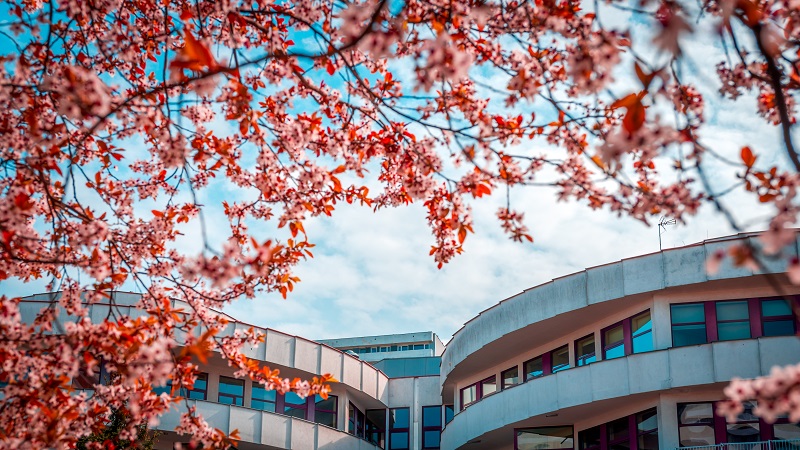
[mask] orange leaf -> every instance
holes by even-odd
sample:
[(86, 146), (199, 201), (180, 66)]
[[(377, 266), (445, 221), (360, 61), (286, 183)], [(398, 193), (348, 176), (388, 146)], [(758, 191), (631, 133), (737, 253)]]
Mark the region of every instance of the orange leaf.
[(752, 152), (751, 148), (748, 146), (744, 146), (741, 150), (741, 158), (745, 165), (749, 168), (753, 167), (756, 160), (756, 156)]
[(632, 134), (639, 130), (643, 126), (645, 119), (645, 107), (641, 103), (637, 101), (638, 103), (628, 108), (628, 111), (623, 119), (623, 127), (627, 131)]

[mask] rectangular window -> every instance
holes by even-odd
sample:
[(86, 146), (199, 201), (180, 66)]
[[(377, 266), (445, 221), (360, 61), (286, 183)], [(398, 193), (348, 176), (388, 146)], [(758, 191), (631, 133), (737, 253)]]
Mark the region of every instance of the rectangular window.
[(497, 385), (495, 375), (485, 379), (481, 381), (480, 386), (481, 388), (479, 394), (480, 397), (478, 399), (485, 397), (494, 393), (497, 391)]
[(473, 403), (478, 400), (478, 384), (474, 384), (461, 389), (461, 408), (462, 410), (467, 406)]
[(760, 303), (761, 307), (762, 324), (763, 336), (788, 336), (796, 334), (796, 322), (788, 299), (762, 299)]
[(748, 303), (745, 299), (744, 301), (733, 301), (715, 302), (716, 309), (717, 329), (718, 339), (721, 341), (743, 339), (747, 339), (751, 337)]
[(237, 379), (221, 376), (220, 375), (218, 401), (219, 403), (236, 405), (239, 406), (243, 406), (244, 394), (244, 380)]
[(385, 448), (386, 424), (387, 413), (386, 409), (366, 410), (366, 438), (368, 441), (381, 448)]
[(679, 443), (681, 447), (704, 446), (711, 446), (716, 445), (716, 440), (714, 424), (715, 419), (712, 403), (686, 403), (688, 404), (678, 404)]
[(573, 429), (570, 425), (561, 427), (547, 427), (516, 429), (515, 444), (515, 450), (553, 450), (558, 449), (573, 450)]
[(328, 395), (328, 399), (324, 399), (319, 395), (315, 395), (314, 398), (315, 405), (314, 418), (314, 422), (333, 428), (337, 428), (338, 397), (334, 395)]
[(553, 373), (570, 368), (569, 357), (569, 347), (570, 346), (566, 345), (555, 350), (550, 353), (551, 357), (551, 373)]
[(625, 341), (624, 336), (625, 336), (623, 324), (621, 323), (603, 330), (603, 340), (604, 344), (603, 351), (603, 357), (605, 360), (612, 359), (624, 356), (626, 354), (624, 345)]
[(202, 400), (207, 400), (208, 380), (208, 373), (200, 373), (197, 377), (192, 388), (188, 392), (184, 389), (181, 389), (181, 396), (191, 399)]
[(543, 356), (538, 357), (524, 363), (525, 379), (527, 381), (531, 379), (539, 377), (544, 375), (544, 371)]
[(648, 410), (629, 416), (623, 417), (583, 431), (578, 433), (580, 450), (628, 450), (632, 448), (639, 450), (658, 450), (658, 419), (655, 407)]
[(632, 318), (631, 319), (631, 326), (633, 353), (640, 353), (652, 351), (654, 350), (652, 331), (652, 321), (650, 312), (649, 310)]
[(440, 438), (442, 427), (442, 406), (424, 406), (422, 409), (422, 449), (440, 449)]
[(515, 366), (506, 370), (501, 373), (501, 389), (505, 389), (511, 386), (515, 385), (519, 383), (519, 375), (518, 366)]
[(444, 414), (445, 424), (446, 424), (450, 423), (453, 419), (454, 415), (454, 405), (444, 405)]
[(707, 343), (705, 307), (703, 303), (696, 303), (692, 304), (675, 304), (671, 305), (672, 332), (673, 344), (674, 347), (686, 346)]
[(581, 339), (580, 339), (575, 342), (576, 361), (576, 366), (583, 366), (596, 361), (595, 342), (594, 334), (591, 334)]
[(365, 438), (365, 417), (363, 412), (362, 412), (351, 403), (349, 403), (348, 408), (348, 433), (356, 436), (360, 438)]
[(289, 416), (301, 419), (307, 419), (307, 412), (308, 406), (307, 401), (294, 392), (289, 391), (284, 394), (284, 408), (283, 414)]
[(276, 408), (277, 392), (274, 390), (266, 390), (262, 385), (254, 384), (251, 393), (251, 408), (272, 412), (276, 412)]
[(409, 450), (409, 445), (410, 413), (410, 408), (390, 408), (389, 425), (389, 450)]

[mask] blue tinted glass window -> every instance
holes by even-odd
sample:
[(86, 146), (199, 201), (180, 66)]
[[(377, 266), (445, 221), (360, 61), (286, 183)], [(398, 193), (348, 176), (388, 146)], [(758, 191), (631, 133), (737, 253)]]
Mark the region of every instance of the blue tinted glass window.
[(442, 424), (441, 419), (441, 406), (428, 406), (423, 408), (422, 412), (423, 414), (423, 427), (441, 427)]
[(745, 320), (749, 318), (748, 307), (748, 301), (726, 301), (724, 302), (716, 302), (717, 321)]
[(750, 327), (749, 322), (732, 322), (728, 323), (718, 323), (718, 337), (721, 341), (742, 339), (746, 339), (750, 338)]
[(524, 368), (526, 375), (526, 381), (543, 375), (543, 357), (538, 357), (529, 361), (524, 364)]
[(672, 324), (705, 322), (705, 317), (704, 306), (701, 302), (697, 304), (683, 304), (671, 305)]
[(551, 357), (552, 367), (551, 369), (553, 373), (569, 368), (569, 350), (568, 346), (564, 346), (551, 352)]
[(390, 417), (390, 428), (408, 428), (410, 421), (410, 412), (409, 408), (395, 408), (391, 410)]
[(763, 323), (763, 336), (790, 336), (795, 334), (795, 327), (794, 320), (780, 320), (778, 321), (769, 321)]
[(792, 315), (791, 309), (787, 301), (782, 299), (773, 299), (769, 300), (761, 300), (762, 311), (762, 315), (766, 317), (785, 316)]
[(691, 345), (702, 344), (707, 343), (706, 328), (705, 324), (700, 324), (696, 325), (674, 325), (672, 328), (673, 346), (678, 347)]
[(652, 334), (652, 322), (650, 312), (648, 311), (644, 313), (634, 317), (631, 320), (631, 326), (633, 335), (632, 339), (633, 345), (633, 353), (640, 353), (654, 350)]
[(409, 432), (390, 432), (390, 450), (407, 450), (409, 447)]
[(449, 423), (453, 419), (454, 415), (454, 405), (445, 405), (445, 423)]

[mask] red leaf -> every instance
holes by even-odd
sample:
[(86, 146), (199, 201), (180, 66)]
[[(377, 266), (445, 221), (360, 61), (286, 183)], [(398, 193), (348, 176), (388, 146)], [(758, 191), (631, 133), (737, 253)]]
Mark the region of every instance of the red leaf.
[(326, 66), (327, 72), (329, 75), (333, 75), (335, 72), (335, 67), (331, 61), (330, 58), (327, 62)]
[(741, 150), (741, 158), (745, 165), (749, 168), (753, 167), (756, 160), (756, 156), (752, 152), (751, 148), (748, 146), (744, 146)]

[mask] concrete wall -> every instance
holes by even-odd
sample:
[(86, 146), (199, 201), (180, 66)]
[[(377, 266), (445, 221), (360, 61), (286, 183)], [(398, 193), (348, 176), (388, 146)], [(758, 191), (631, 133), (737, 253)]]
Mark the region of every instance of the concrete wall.
[[(188, 407), (194, 406), (210, 425), (227, 433), (237, 429), (243, 444), (259, 444), (254, 448), (273, 449), (324, 450), (374, 450), (378, 447), (339, 430), (303, 420), (269, 412), (254, 410), (248, 408), (214, 403), (205, 401), (188, 400), (163, 416), (157, 428), (161, 430), (173, 430), (178, 426), (181, 414), (187, 411)], [(158, 449), (172, 449), (173, 442), (188, 442), (188, 437), (179, 436), (174, 433), (168, 433), (159, 437)]]

